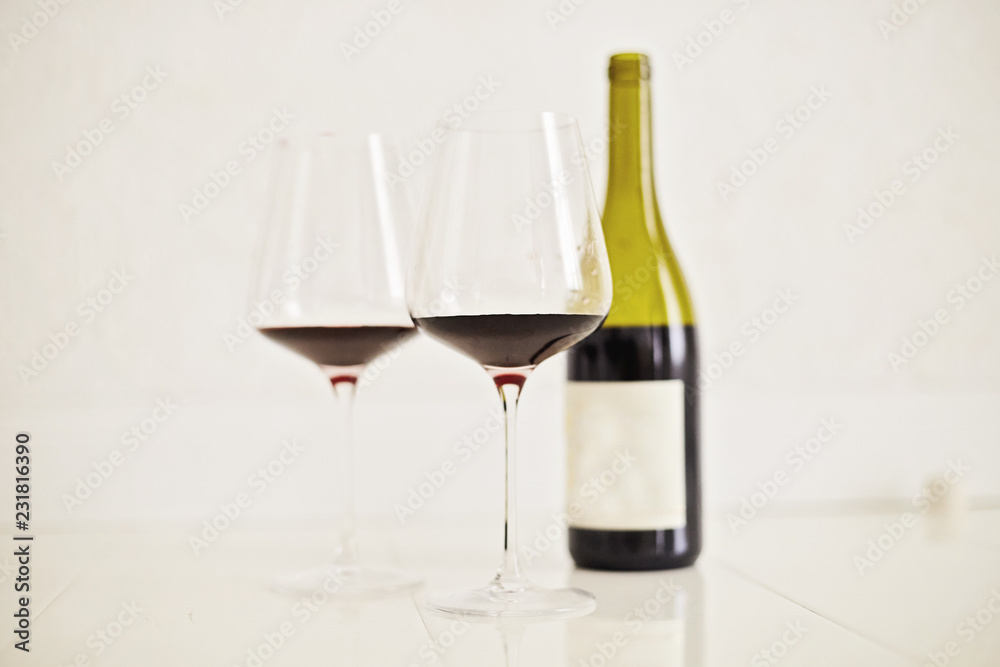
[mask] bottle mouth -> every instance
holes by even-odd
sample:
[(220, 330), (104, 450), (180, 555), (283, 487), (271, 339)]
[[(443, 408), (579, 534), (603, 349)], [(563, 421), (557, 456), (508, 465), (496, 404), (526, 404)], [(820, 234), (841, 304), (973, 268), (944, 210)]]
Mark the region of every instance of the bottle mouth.
[(649, 59), (645, 54), (637, 53), (624, 53), (611, 55), (608, 71), (608, 75), (611, 82), (629, 82), (649, 80), (650, 72)]

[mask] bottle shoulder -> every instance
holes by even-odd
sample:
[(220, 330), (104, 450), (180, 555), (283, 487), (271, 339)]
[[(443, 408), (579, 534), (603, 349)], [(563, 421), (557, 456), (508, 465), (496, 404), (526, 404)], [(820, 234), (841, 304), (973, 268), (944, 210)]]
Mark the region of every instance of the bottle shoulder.
[(695, 318), (688, 287), (679, 261), (673, 250), (655, 203), (650, 206), (623, 205), (609, 199), (604, 225), (606, 244), (610, 260), (615, 292), (607, 326), (631, 326), (671, 324), (694, 324)]

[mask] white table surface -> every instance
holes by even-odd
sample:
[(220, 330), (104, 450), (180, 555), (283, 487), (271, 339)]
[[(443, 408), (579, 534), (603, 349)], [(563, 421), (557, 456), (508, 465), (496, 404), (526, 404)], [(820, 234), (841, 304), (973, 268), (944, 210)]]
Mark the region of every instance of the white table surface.
[[(707, 521), (707, 548), (694, 569), (623, 575), (574, 570), (562, 544), (554, 546), (529, 566), (529, 575), (541, 585), (571, 584), (592, 590), (599, 598), (598, 611), (584, 618), (530, 624), (521, 627), (457, 623), (424, 612), (419, 594), (364, 602), (327, 602), (306, 615), (298, 597), (278, 594), (268, 586), (275, 573), (320, 563), (332, 540), (329, 531), (291, 528), (251, 531), (234, 526), (196, 558), (187, 542), (195, 526), (132, 529), (80, 528), (40, 531), (32, 545), (32, 651), (27, 654), (13, 648), (13, 558), (0, 556), (0, 613), (5, 620), (0, 665), (217, 665), (422, 667), (426, 665), (666, 666), (713, 667), (780, 665), (901, 667), (934, 664), (968, 666), (1000, 666), (1000, 614), (988, 609), (1000, 610), (1000, 510), (969, 511), (958, 525), (939, 526), (921, 516), (863, 576), (854, 562), (900, 513), (778, 517), (761, 515), (735, 534), (720, 517)], [(484, 585), (498, 560), (499, 527), (484, 518), (398, 529), (368, 526), (360, 535), (367, 560), (405, 567), (426, 577), (425, 590)], [(626, 621), (629, 610), (653, 600), (659, 586), (675, 592), (665, 604), (648, 603), (654, 614), (644, 623)], [(281, 646), (258, 663), (248, 652), (257, 650), (269, 636)], [(117, 617), (131, 622), (110, 645), (97, 638), (99, 629), (117, 633)], [(283, 625), (294, 632), (280, 642), (273, 636)], [(620, 644), (611, 660), (605, 658), (616, 635)], [(432, 640), (451, 645), (441, 653), (431, 648)], [(125, 610), (130, 604), (139, 611), (134, 622)], [(960, 623), (979, 614), (975, 627)], [(0, 538), (13, 546), (10, 534)]]

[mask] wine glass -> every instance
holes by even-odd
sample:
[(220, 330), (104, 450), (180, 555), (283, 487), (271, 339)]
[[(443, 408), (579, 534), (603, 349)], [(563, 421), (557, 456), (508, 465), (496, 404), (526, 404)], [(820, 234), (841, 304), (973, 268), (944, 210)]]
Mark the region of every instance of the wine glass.
[(494, 380), (505, 412), (506, 450), (504, 553), (500, 571), (484, 589), (429, 595), (427, 605), (437, 611), (496, 617), (568, 616), (593, 611), (594, 596), (578, 589), (549, 590), (532, 584), (522, 572), (517, 550), (515, 437), (517, 401), (527, 377), (538, 364), (575, 344), (599, 327), (609, 310), (613, 291), (609, 263), (577, 123), (572, 117), (548, 112), (485, 112), (456, 129), (442, 128), (446, 136), (437, 152), (414, 241), (407, 284), (407, 303), (412, 318), (420, 329), (480, 363)]
[(288, 591), (310, 591), (321, 587), (338, 596), (361, 596), (410, 588), (420, 583), (418, 579), (392, 569), (359, 563), (355, 533), (352, 462), (352, 410), (358, 379), (369, 362), (416, 333), (406, 308), (402, 262), (405, 235), (411, 221), (405, 189), (389, 187), (387, 166), (397, 163), (393, 152), (379, 135), (346, 135), (322, 134), (293, 141), (283, 140), (278, 145), (272, 184), (271, 206), (256, 272), (251, 284), (252, 313), (258, 313), (256, 329), (269, 339), (315, 363), (330, 381), (340, 410), (341, 426), (337, 475), (343, 508), (337, 549), (330, 565), (281, 577), (275, 587)]

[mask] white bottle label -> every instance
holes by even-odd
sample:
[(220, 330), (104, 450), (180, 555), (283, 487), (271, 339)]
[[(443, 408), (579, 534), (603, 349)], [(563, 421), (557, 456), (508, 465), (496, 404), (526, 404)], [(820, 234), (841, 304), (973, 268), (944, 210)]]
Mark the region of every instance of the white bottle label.
[(682, 379), (633, 382), (570, 382), (566, 384), (568, 456), (567, 505), (571, 525), (578, 528), (612, 530), (650, 530), (685, 527), (686, 521), (684, 386)]

